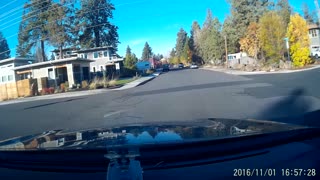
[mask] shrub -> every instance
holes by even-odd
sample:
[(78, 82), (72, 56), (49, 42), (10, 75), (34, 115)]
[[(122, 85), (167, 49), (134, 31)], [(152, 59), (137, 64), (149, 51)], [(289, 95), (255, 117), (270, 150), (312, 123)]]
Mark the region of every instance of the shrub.
[(109, 82), (109, 86), (116, 86), (117, 81), (118, 80), (114, 79), (110, 81)]
[(82, 80), (82, 88), (87, 88), (88, 86), (88, 81), (84, 80), (83, 82)]

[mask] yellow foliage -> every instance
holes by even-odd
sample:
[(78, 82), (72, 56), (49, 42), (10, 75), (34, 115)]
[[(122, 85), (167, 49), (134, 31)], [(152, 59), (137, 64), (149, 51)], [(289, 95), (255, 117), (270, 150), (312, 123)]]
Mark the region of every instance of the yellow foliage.
[(259, 39), (258, 36), (258, 32), (259, 26), (257, 23), (253, 22), (248, 26), (247, 31), (247, 32), (244, 38), (241, 39), (239, 43), (240, 43), (241, 46), (240, 49), (245, 52), (250, 56), (256, 58), (257, 58), (257, 55), (260, 49)]
[(261, 47), (268, 61), (276, 62), (280, 62), (278, 61), (283, 58), (283, 55), (285, 51), (285, 44), (284, 40), (286, 32), (286, 26), (283, 20), (276, 12), (272, 11), (266, 13), (260, 18), (259, 25), (259, 30), (258, 35)]
[(308, 34), (308, 26), (306, 21), (300, 15), (296, 14), (290, 17), (290, 22), (288, 28), (287, 35), (289, 39), (290, 49), (290, 53), (294, 66), (298, 67), (302, 67), (312, 62), (309, 56), (310, 54), (309, 45), (310, 47), (310, 42)]

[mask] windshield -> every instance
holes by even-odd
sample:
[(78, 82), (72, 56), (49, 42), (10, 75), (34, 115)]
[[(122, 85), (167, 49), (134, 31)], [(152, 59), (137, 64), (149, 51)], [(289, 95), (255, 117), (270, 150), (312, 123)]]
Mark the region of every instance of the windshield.
[[(265, 123), (274, 122), (310, 127), (319, 127), (319, 61), (320, 53), (314, 49), (320, 47), (319, 1), (291, 0), (219, 0), (215, 1), (205, 0), (200, 2), (177, 0), (152, 0), (29, 0), (20, 1), (2, 0), (0, 7), (0, 140), (29, 135), (26, 139), (31, 139), (44, 132), (65, 130), (80, 131), (89, 129), (152, 125), (189, 122), (190, 126), (207, 119), (261, 120)], [(163, 133), (179, 141), (182, 134), (165, 131)], [(228, 139), (230, 134), (216, 134), (216, 138)], [(244, 129), (234, 124), (236, 131)], [(43, 137), (40, 144), (50, 140)], [(203, 134), (206, 129), (197, 129)], [(135, 137), (132, 133), (126, 136)], [(253, 132), (252, 127), (246, 127)], [(47, 143), (46, 147), (53, 145)]]

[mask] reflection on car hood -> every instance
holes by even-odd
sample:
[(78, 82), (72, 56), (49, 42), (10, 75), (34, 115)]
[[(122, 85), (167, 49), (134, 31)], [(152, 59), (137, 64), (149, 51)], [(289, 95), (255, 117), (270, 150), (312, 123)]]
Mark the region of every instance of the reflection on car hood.
[(34, 135), (14, 138), (4, 141), (0, 141), (0, 151), (13, 150), (45, 150), (68, 149), (104, 149), (109, 147), (130, 145), (139, 146), (144, 146), (152, 144), (165, 144), (182, 143), (198, 141), (203, 141), (219, 139), (232, 138), (240, 136), (246, 136), (294, 130), (308, 128), (305, 127), (268, 121), (246, 120), (220, 119), (211, 119), (190, 123), (151, 124), (145, 125), (134, 125), (108, 128), (90, 129), (92, 130), (78, 131), (54, 130)]

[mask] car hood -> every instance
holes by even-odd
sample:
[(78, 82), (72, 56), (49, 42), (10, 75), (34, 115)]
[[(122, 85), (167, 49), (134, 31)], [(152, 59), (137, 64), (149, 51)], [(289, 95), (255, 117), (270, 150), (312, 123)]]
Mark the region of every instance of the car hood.
[(191, 142), (197, 142), (213, 140), (228, 139), (239, 137), (288, 131), (307, 129), (312, 129), (309, 127), (300, 126), (269, 121), (251, 120), (221, 119), (213, 119), (194, 122), (182, 123), (149, 124), (124, 126), (75, 131), (65, 130), (57, 130), (49, 131), (33, 135), (13, 138), (5, 141), (0, 141), (0, 151), (4, 151), (39, 150), (94, 149), (105, 149), (109, 147), (124, 146), (142, 146), (168, 144), (181, 144)]

